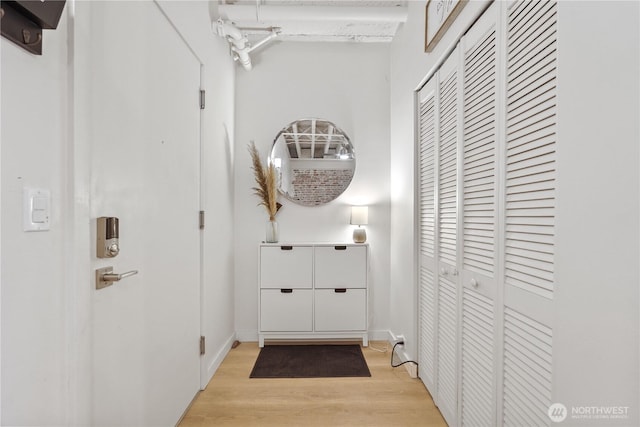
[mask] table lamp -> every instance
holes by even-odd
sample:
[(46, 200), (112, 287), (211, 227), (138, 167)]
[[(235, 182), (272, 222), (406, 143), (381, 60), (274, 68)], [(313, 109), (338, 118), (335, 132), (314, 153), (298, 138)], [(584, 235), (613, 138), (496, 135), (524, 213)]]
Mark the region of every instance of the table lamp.
[(364, 228), (361, 228), (362, 225), (368, 225), (368, 206), (351, 206), (351, 217), (350, 224), (354, 225), (358, 225), (358, 228), (354, 229), (353, 235), (353, 239), (354, 243), (362, 243), (366, 242), (366, 232)]

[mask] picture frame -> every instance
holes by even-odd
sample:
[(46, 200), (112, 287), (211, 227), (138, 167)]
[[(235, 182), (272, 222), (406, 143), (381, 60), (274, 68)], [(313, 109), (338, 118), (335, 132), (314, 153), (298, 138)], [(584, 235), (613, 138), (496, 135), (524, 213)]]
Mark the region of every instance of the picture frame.
[(425, 52), (431, 52), (446, 32), (468, 1), (469, 0), (428, 0), (425, 9)]

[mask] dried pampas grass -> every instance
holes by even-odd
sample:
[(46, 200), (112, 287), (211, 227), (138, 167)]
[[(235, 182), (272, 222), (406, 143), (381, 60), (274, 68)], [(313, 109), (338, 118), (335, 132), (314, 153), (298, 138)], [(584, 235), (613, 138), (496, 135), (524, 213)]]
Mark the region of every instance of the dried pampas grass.
[(265, 207), (269, 216), (269, 221), (274, 221), (277, 212), (281, 206), (277, 201), (277, 195), (276, 172), (275, 167), (272, 163), (265, 167), (262, 164), (259, 153), (252, 140), (248, 147), (252, 161), (252, 168), (254, 172), (257, 187), (252, 187), (253, 192), (260, 200), (259, 204)]

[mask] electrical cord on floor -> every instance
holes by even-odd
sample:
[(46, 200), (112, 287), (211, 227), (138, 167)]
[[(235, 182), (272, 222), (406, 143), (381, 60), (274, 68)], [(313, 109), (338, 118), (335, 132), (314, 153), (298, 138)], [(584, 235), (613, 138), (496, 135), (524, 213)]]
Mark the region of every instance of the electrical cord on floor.
[(368, 348), (374, 351), (384, 353), (388, 352), (388, 343), (386, 343), (384, 348), (380, 349), (381, 348), (377, 348), (370, 343), (369, 344)]
[(418, 363), (414, 361), (410, 360), (405, 361), (400, 363), (396, 365), (394, 365), (393, 360), (393, 358), (395, 354), (395, 350), (398, 345), (404, 345), (404, 341), (400, 341), (396, 343), (395, 343), (392, 349), (391, 353), (391, 357), (390, 364), (391, 362), (391, 367), (394, 368), (401, 366), (407, 363), (412, 363), (418, 366)]

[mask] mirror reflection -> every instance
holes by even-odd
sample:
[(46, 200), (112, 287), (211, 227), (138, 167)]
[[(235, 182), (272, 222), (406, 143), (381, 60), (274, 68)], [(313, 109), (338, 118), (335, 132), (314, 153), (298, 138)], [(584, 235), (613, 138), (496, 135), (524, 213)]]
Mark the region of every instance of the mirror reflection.
[(275, 166), (278, 177), (278, 187), (281, 194), (291, 201), (306, 206), (315, 206), (327, 203), (335, 199), (346, 190), (352, 180), (355, 170), (355, 153), (351, 142), (346, 134), (331, 121), (313, 118), (294, 121), (282, 129), (276, 137), (270, 155), (270, 160)]

